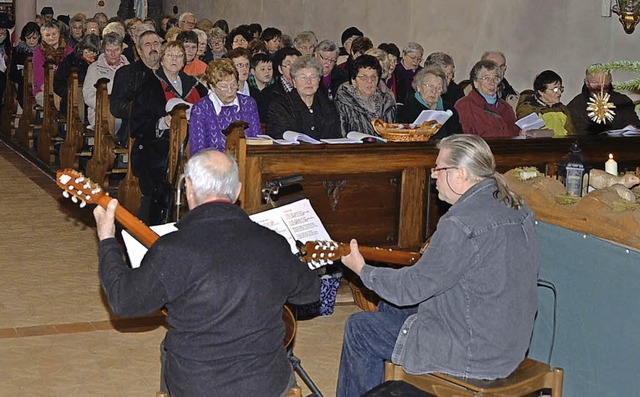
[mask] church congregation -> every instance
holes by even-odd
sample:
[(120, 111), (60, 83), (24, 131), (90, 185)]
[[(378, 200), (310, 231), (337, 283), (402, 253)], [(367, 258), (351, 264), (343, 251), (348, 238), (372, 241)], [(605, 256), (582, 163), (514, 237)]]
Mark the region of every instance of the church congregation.
[[(246, 139), (282, 140), (285, 132), (296, 131), (317, 140), (346, 138), (353, 130), (380, 139), (373, 121), (411, 125), (426, 110), (449, 112), (449, 117), (432, 138), (439, 153), (430, 174), (437, 197), (451, 208), (440, 219), (430, 246), (415, 267), (385, 270), (367, 265), (354, 239), (342, 260), (345, 266), (384, 299), (376, 312), (355, 313), (346, 323), (336, 396), (357, 397), (383, 383), (385, 360), (417, 373), (442, 372), (456, 376), (490, 380), (508, 377), (525, 359), (537, 310), (536, 291), (539, 255), (533, 212), (519, 195), (510, 190), (487, 143), (494, 139), (523, 139), (528, 134), (515, 123), (533, 113), (543, 120), (548, 134), (555, 138), (589, 136), (640, 124), (633, 100), (614, 89), (611, 72), (586, 68), (581, 91), (564, 97), (563, 76), (549, 68), (531, 76), (531, 87), (514, 87), (507, 79), (509, 54), (492, 47), (469, 56), (470, 70), (460, 71), (450, 53), (426, 49), (420, 42), (376, 42), (355, 25), (334, 34), (340, 41), (302, 27), (294, 32), (250, 21), (233, 27), (220, 15), (200, 15), (187, 11), (173, 15), (139, 18), (132, 9), (119, 10), (117, 15), (59, 15), (47, 5), (27, 23), (17, 27), (9, 14), (0, 13), (0, 54), (7, 66), (0, 70), (0, 94), (3, 114), (20, 118), (10, 137), (53, 168), (74, 168), (118, 192), (128, 182), (134, 197), (124, 194), (94, 212), (99, 242), (99, 277), (112, 312), (124, 316), (149, 315), (165, 308), (169, 330), (160, 348), (162, 365), (158, 390), (166, 396), (246, 395), (291, 396), (296, 384), (283, 339), (282, 306), (314, 304), (320, 297), (320, 279), (294, 256), (281, 236), (253, 223), (237, 203), (243, 189), (259, 189), (243, 185), (242, 166), (229, 150), (229, 131), (242, 125)], [(116, 236), (117, 207), (126, 207), (148, 227), (170, 222), (182, 166), (184, 170), (186, 199), (190, 211), (176, 224), (178, 231), (157, 241), (142, 262), (143, 270), (128, 268)], [(616, 110), (606, 125), (595, 121), (587, 109), (591, 96), (608, 94)], [(212, 244), (207, 235), (221, 236)]]

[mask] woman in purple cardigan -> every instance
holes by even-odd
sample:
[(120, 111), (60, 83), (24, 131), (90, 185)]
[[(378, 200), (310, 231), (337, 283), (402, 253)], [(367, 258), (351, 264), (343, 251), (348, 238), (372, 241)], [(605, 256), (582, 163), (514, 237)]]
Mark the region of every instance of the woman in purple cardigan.
[(255, 100), (249, 96), (238, 93), (238, 73), (233, 63), (230, 59), (221, 58), (210, 62), (203, 77), (209, 89), (209, 95), (201, 99), (192, 107), (190, 120), (189, 133), (190, 152), (192, 156), (203, 149), (212, 148), (224, 152), (225, 148), (226, 138), (222, 131), (228, 127), (230, 123), (240, 120), (246, 121), (250, 125), (245, 131), (245, 136), (254, 137), (261, 133), (261, 125), (259, 119), (257, 107)]

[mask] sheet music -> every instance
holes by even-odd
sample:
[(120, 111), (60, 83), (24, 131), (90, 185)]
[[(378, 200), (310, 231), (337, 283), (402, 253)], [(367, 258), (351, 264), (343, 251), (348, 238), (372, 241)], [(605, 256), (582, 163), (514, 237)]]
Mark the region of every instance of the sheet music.
[(297, 240), (304, 242), (316, 240), (332, 240), (308, 199), (304, 199), (285, 205), (251, 215), (250, 217), (253, 221), (274, 231), (286, 238), (290, 245), (293, 253), (297, 253), (298, 249), (295, 242)]
[[(122, 235), (130, 262), (132, 268), (138, 268), (140, 265), (142, 260), (148, 249), (127, 231), (123, 229)], [(179, 230), (175, 226), (175, 222), (165, 224), (152, 226), (150, 228), (160, 236)]]

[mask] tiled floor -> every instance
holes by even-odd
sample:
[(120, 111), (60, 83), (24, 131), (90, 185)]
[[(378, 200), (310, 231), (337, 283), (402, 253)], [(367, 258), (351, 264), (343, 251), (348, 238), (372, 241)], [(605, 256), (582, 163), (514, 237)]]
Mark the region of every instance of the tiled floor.
[[(108, 310), (97, 277), (97, 243), (90, 209), (81, 209), (62, 197), (50, 175), (41, 171), (0, 141), (0, 396), (154, 396), (158, 388), (159, 366), (159, 344), (165, 334), (164, 321), (161, 315), (138, 319), (115, 319)], [(333, 315), (299, 322), (294, 350), (306, 370), (325, 396), (334, 396), (343, 327), (348, 315), (359, 310), (351, 301), (348, 290), (341, 287), (336, 311)]]

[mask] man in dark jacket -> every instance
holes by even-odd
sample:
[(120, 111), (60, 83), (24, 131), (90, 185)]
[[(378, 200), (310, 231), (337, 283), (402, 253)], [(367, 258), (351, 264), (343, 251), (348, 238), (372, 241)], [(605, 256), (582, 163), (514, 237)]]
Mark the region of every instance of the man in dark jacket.
[(169, 329), (164, 341), (163, 377), (170, 396), (283, 396), (296, 381), (284, 347), (285, 325), (282, 319), (284, 303), (303, 304), (318, 302), (320, 293), (319, 278), (291, 253), (289, 244), (282, 236), (251, 221), (245, 212), (234, 204), (241, 187), (238, 177), (238, 167), (233, 157), (214, 150), (204, 150), (193, 156), (186, 166), (186, 196), (191, 211), (175, 225), (179, 230), (164, 236), (151, 246), (139, 268), (131, 269), (124, 263), (121, 250), (115, 238), (114, 217), (117, 201), (112, 199), (105, 212), (99, 205), (94, 211), (99, 239), (99, 276), (111, 308), (117, 315), (134, 316), (150, 314), (166, 307)]
[[(630, 98), (613, 90), (611, 74), (607, 72), (591, 73), (587, 70), (582, 92), (572, 99), (567, 106), (569, 110), (577, 133), (595, 135), (608, 130), (621, 129), (629, 125), (640, 127), (640, 121), (636, 112), (634, 103)], [(613, 120), (601, 123), (597, 123), (590, 118), (587, 109), (589, 99), (592, 95), (601, 93), (610, 95), (609, 101), (615, 105), (615, 115)]]
[(502, 74), (502, 79), (498, 87), (498, 97), (506, 101), (511, 95), (519, 95), (506, 79), (505, 76), (507, 68), (506, 58), (503, 52), (497, 51), (487, 51), (482, 55), (481, 60), (488, 60), (493, 62), (497, 64), (500, 70), (501, 76)]
[(140, 34), (136, 46), (141, 59), (116, 71), (110, 99), (110, 111), (114, 117), (122, 119), (122, 126), (116, 133), (116, 144), (126, 148), (130, 136), (135, 139), (131, 157), (133, 173), (138, 177), (143, 198), (137, 216), (148, 225), (162, 223), (161, 212), (167, 201), (166, 166), (168, 147), (168, 139), (162, 131), (168, 129), (170, 119), (165, 110), (166, 100), (164, 90), (154, 71), (159, 68), (159, 55), (161, 40), (157, 33), (150, 31)]

